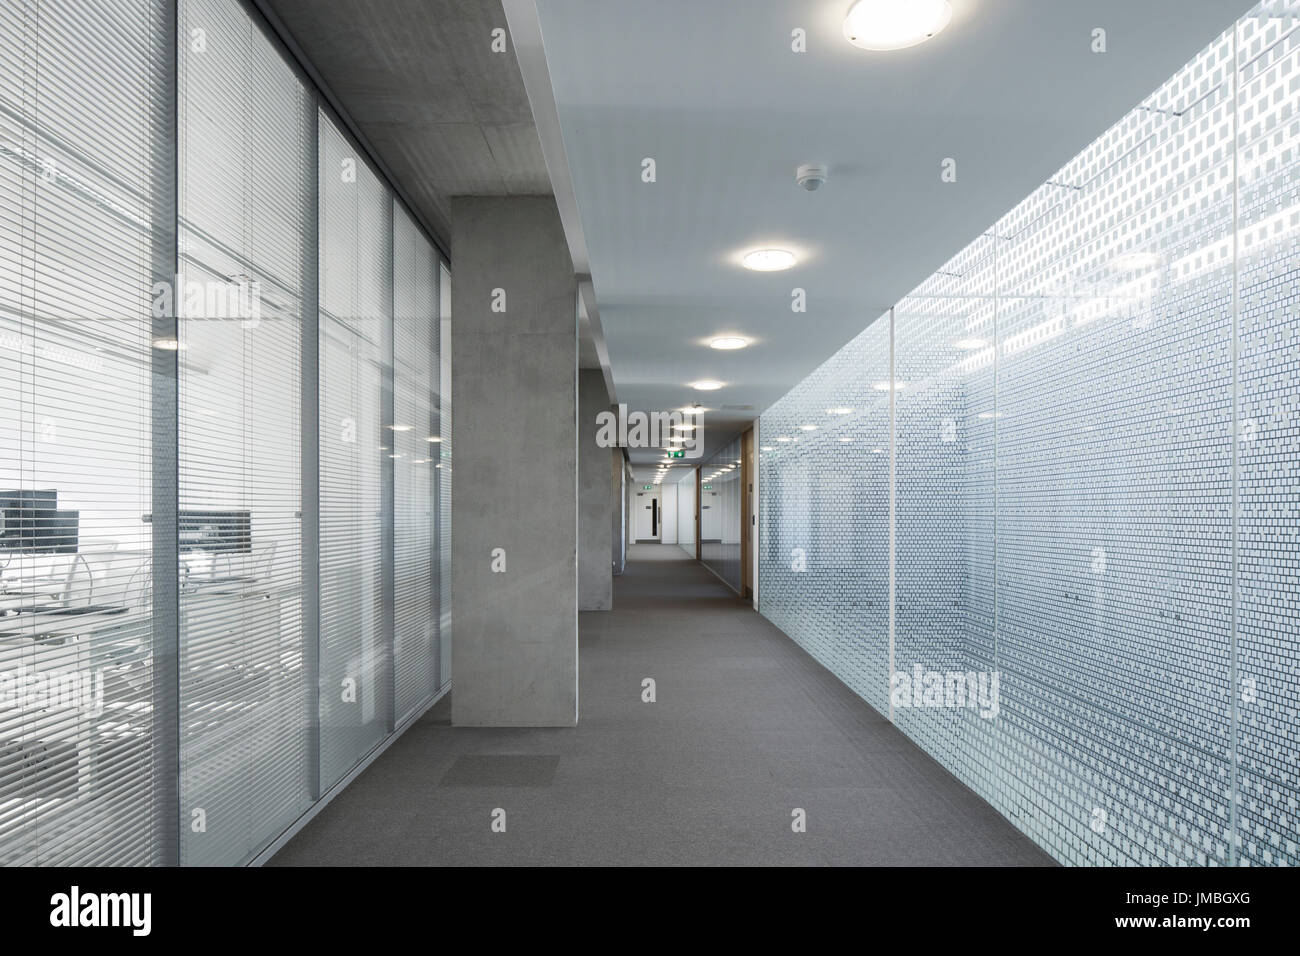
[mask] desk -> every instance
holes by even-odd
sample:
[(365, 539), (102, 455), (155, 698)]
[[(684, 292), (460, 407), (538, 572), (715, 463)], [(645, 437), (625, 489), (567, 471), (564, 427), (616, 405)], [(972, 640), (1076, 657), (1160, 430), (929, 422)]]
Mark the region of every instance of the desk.
[[(123, 608), (94, 613), (76, 614), (60, 614), (45, 612), (33, 612), (9, 615), (0, 614), (0, 641), (13, 638), (73, 637), (95, 631), (104, 626), (127, 621), (138, 621), (148, 613), (141, 614), (138, 609)], [(19, 600), (0, 599), (0, 613), (18, 607), (31, 606), (32, 600), (26, 598)]]
[[(147, 608), (133, 608), (117, 614), (54, 615), (37, 612), (0, 618), (0, 675), (5, 675), (0, 706), (0, 749), (7, 765), (21, 765), (23, 772), (0, 782), (0, 804), (14, 822), (13, 839), (0, 848), (0, 865), (33, 863), (39, 824), (42, 859), (58, 859), (61, 840), (72, 846), (78, 839), (76, 806), (99, 798), (98, 779), (150, 774), (150, 748), (129, 742), (152, 734), (152, 686), (148, 678), (151, 655), (151, 615)], [(138, 808), (119, 806), (102, 812), (138, 813)]]
[[(154, 635), (152, 608), (138, 605), (118, 614), (61, 615), (36, 612), (0, 618), (0, 673), (102, 675), (102, 711), (47, 706), (38, 700), (0, 708), (0, 751), (7, 765), (22, 765), (23, 772), (0, 784), (0, 811), (16, 823), (13, 840), (0, 848), (0, 866), (35, 862), (38, 822), (42, 859), (58, 859), (63, 842), (73, 848), (87, 804), (102, 816), (139, 812), (120, 799), (100, 808), (107, 782), (151, 774), (153, 712), (152, 653), (169, 635)], [(216, 582), (187, 586), (180, 595), (178, 624), (180, 752), (185, 809), (201, 807), (207, 812), (208, 837), (192, 839), (188, 826), (183, 831), (189, 861), (226, 864), (247, 853), (245, 823), (263, 811), (267, 795), (254, 787), (255, 782), (298, 775), (302, 770), (285, 760), (285, 741), (311, 724), (304, 705), (310, 698), (303, 668), (300, 590), (251, 583)], [(287, 806), (274, 811), (287, 820), (300, 811), (306, 782)], [(0, 594), (0, 608), (32, 605), (32, 595)]]

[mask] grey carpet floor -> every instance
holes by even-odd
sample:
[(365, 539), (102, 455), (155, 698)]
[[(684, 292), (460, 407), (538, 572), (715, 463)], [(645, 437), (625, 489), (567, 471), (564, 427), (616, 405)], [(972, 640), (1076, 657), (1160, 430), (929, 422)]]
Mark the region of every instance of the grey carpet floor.
[[(1052, 865), (1045, 853), (675, 545), (633, 545), (625, 574), (615, 580), (615, 610), (580, 614), (580, 722), (564, 729), (452, 728), (448, 699), (439, 702), (272, 859), (270, 865)], [(654, 679), (657, 701), (642, 703), (642, 679)], [(806, 811), (807, 832), (792, 832), (792, 810)], [(495, 834), (490, 826), (495, 809), (505, 810), (506, 832)]]

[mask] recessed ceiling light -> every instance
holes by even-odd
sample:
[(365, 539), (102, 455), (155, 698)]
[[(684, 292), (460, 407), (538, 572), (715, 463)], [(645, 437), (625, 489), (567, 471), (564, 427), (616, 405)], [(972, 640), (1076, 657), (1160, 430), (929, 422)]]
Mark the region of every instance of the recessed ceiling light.
[(849, 407), (834, 407), (827, 409), (827, 414), (834, 415), (845, 415), (853, 413), (853, 409)]
[(809, 424), (799, 425), (799, 429), (806, 431), (813, 431), (818, 430), (818, 426)]
[(985, 340), (973, 337), (961, 339), (953, 343), (953, 346), (958, 349), (968, 351), (984, 348), (987, 344)]
[(412, 426), (403, 424), (394, 424), (387, 427), (396, 432), (404, 432), (412, 430)]
[(758, 249), (745, 254), (742, 261), (745, 268), (754, 271), (780, 271), (788, 269), (794, 266), (797, 260), (793, 253), (780, 249)]
[(158, 349), (168, 351), (176, 351), (183, 350), (187, 347), (176, 339), (170, 338), (153, 339), (152, 346)]
[(717, 350), (735, 350), (742, 349), (748, 346), (749, 342), (746, 338), (733, 336), (721, 336), (713, 339), (710, 343), (710, 347)]
[(855, 46), (868, 50), (881, 51), (901, 49), (917, 45), (934, 36), (945, 28), (951, 20), (952, 10), (948, 0), (858, 0), (850, 10), (843, 23), (844, 36)]
[(432, 443), (438, 443), (442, 442), (442, 436), (429, 436), (426, 440)]
[(718, 390), (722, 387), (722, 383), (710, 380), (704, 380), (691, 383), (691, 387), (697, 390), (706, 391)]

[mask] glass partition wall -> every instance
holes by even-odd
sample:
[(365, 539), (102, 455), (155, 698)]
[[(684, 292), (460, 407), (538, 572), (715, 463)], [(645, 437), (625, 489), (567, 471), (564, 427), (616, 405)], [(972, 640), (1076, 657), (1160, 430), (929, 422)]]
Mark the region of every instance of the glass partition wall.
[[(149, 587), (155, 568), (155, 458), (174, 458), (175, 448), (155, 448), (153, 285), (175, 273), (174, 169), (171, 142), (171, 3), (11, 0), (0, 7), (0, 447), (0, 745), (0, 866), (100, 862), (147, 866), (166, 859), (159, 819), (170, 809), (171, 845), (178, 825), (174, 807), (176, 735), (155, 706), (159, 666), (175, 649), (175, 609), (154, 608)], [(64, 602), (113, 612), (58, 619), (25, 610)], [(95, 620), (96, 640), (82, 638), (86, 618)]]
[(693, 558), (696, 553), (696, 521), (697, 517), (696, 498), (697, 473), (695, 469), (690, 469), (687, 473), (677, 484), (677, 513), (678, 545)]
[(1300, 233), (1300, 126), (1293, 107), (1300, 62), (1300, 3), (1278, 0), (1257, 6), (1127, 116), (761, 417), (761, 611), (1062, 863), (1125, 865), (1295, 865), (1298, 746), (1295, 592), (1300, 586), (1300, 428), (1293, 410)]
[(0, 304), (0, 629), (0, 864), (239, 864), (253, 861), (448, 685), (450, 448), (441, 440), (450, 414), (446, 267), (433, 244), (249, 6), (234, 0), (17, 0), (0, 11)]
[(737, 435), (700, 467), (699, 517), (700, 560), (739, 594), (742, 587), (741, 551), (742, 491), (741, 438)]

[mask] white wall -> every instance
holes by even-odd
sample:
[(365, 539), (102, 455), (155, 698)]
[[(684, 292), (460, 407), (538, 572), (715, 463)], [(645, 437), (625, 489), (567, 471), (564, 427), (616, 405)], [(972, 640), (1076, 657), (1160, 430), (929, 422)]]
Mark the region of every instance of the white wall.
[(660, 489), (660, 511), (662, 524), (660, 542), (667, 544), (676, 544), (679, 538), (678, 523), (678, 489), (676, 485), (670, 484), (663, 484)]

